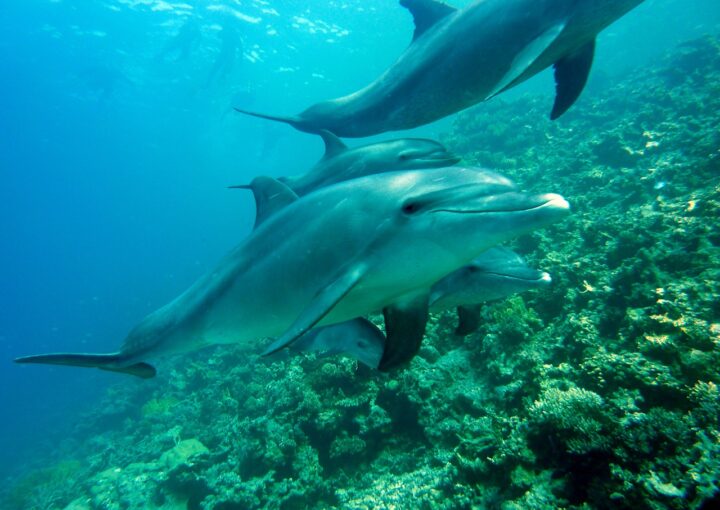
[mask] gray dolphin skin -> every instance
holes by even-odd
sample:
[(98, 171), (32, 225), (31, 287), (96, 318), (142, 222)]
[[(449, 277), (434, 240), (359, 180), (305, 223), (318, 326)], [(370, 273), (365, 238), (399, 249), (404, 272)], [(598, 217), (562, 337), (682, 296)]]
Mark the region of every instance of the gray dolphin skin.
[(584, 88), (592, 64), (597, 34), (644, 0), (476, 0), (459, 10), (432, 0), (401, 0), (401, 4), (411, 11), (416, 27), (412, 43), (389, 69), (366, 87), (346, 96), (318, 103), (295, 116), (283, 117), (237, 109), (243, 113), (288, 123), (301, 131), (314, 132), (324, 129), (342, 137), (363, 137), (394, 130), (408, 129), (429, 123), (488, 99), (519, 84), (550, 66), (555, 66), (556, 97), (550, 118), (558, 118), (573, 104)]
[(440, 143), (429, 139), (411, 138), (396, 139), (350, 148), (330, 132), (322, 130), (319, 133), (325, 143), (325, 153), (322, 159), (307, 172), (299, 176), (279, 178), (298, 195), (302, 196), (316, 189), (343, 181), (378, 173), (426, 168), (435, 168), (452, 166), (461, 160), (451, 153)]
[(152, 378), (156, 370), (145, 360), (166, 354), (192, 351), (213, 344), (245, 343), (268, 337), (277, 338), (265, 351), (266, 355), (288, 346), (315, 327), (348, 321), (382, 309), (385, 316), (387, 338), (380, 369), (391, 369), (407, 359), (407, 338), (424, 332), (430, 288), (440, 278), (465, 265), (487, 249), (520, 234), (557, 221), (569, 212), (568, 203), (558, 194), (529, 194), (518, 191), (510, 180), (491, 172), (451, 167), (431, 170), (385, 173), (354, 179), (321, 189), (293, 201), (269, 216), (212, 270), (173, 301), (146, 317), (131, 331), (118, 352), (107, 354), (47, 354), (17, 358), (17, 363), (41, 363), (93, 367)]

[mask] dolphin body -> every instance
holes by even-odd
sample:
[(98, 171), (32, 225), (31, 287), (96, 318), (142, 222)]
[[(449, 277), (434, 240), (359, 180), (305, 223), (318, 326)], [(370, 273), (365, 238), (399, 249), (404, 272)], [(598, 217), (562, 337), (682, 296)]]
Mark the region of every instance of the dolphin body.
[(300, 197), (316, 189), (339, 182), (378, 173), (426, 168), (435, 168), (451, 166), (459, 162), (460, 158), (451, 153), (440, 143), (429, 139), (411, 138), (396, 139), (350, 148), (345, 145), (339, 138), (327, 131), (321, 129), (319, 133), (325, 143), (325, 152), (322, 159), (303, 175), (279, 178)]
[(424, 332), (430, 286), (441, 278), (466, 264), (487, 248), (565, 216), (570, 206), (560, 195), (552, 194), (533, 195), (519, 192), (510, 181), (496, 173), (452, 168), (376, 174), (326, 187), (284, 205), (262, 223), (212, 271), (201, 278), (179, 297), (142, 320), (129, 334), (118, 352), (107, 354), (45, 354), (15, 359), (19, 363), (41, 363), (93, 367), (145, 377), (155, 376), (155, 369), (144, 360), (169, 353), (189, 352), (209, 345), (247, 342), (266, 337), (278, 338), (265, 350), (266, 355), (288, 346), (314, 327), (347, 321), (382, 309), (385, 315), (387, 339), (380, 367), (386, 370), (400, 365), (415, 353)]
[[(457, 307), (458, 321), (456, 335), (467, 335), (479, 328), (482, 303), (503, 298), (535, 288), (545, 287), (551, 283), (551, 278), (548, 273), (529, 267), (519, 255), (508, 248), (500, 247), (493, 247), (483, 253), (469, 264), (444, 277), (432, 286), (429, 297), (430, 312), (438, 312)], [(360, 318), (348, 322), (313, 329), (293, 344), (295, 350), (312, 351), (328, 355), (343, 354), (354, 358), (372, 368), (378, 368), (385, 348), (385, 336), (376, 326), (365, 319)]]
[(488, 99), (519, 84), (550, 66), (555, 67), (556, 95), (551, 118), (556, 119), (574, 103), (584, 88), (592, 64), (597, 34), (644, 0), (475, 0), (460, 11), (434, 0), (401, 0), (401, 4), (412, 12), (416, 26), (412, 43), (392, 66), (368, 86), (349, 95), (315, 104), (298, 115), (283, 117), (236, 109), (243, 113), (288, 123), (301, 131), (317, 133), (322, 128), (342, 137), (364, 137), (392, 130), (408, 129), (429, 123)]

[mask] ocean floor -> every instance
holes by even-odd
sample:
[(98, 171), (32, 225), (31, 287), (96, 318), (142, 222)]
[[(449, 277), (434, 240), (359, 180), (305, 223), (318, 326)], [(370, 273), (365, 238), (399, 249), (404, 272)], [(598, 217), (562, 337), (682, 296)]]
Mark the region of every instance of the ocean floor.
[(424, 508), (553, 509), (708, 509), (720, 505), (720, 41), (707, 37), (680, 46), (661, 60), (620, 80), (597, 80), (567, 115), (552, 124), (548, 119), (550, 93), (505, 102), (502, 97), (460, 114), (442, 141), (471, 163), (498, 170), (529, 190), (559, 192), (571, 202), (574, 213), (563, 222), (519, 239), (510, 246), (553, 277), (552, 287), (485, 305), (480, 331), (465, 338), (453, 336), (454, 318), (450, 313), (433, 316), (421, 352), (408, 369), (390, 375), (373, 372), (351, 360), (302, 355), (260, 359), (258, 349), (219, 348), (162, 364), (157, 379), (135, 384), (122, 379), (57, 449), (52, 458), (28, 459), (28, 468), (2, 490), (2, 509), (139, 510), (283, 508), (414, 509)]

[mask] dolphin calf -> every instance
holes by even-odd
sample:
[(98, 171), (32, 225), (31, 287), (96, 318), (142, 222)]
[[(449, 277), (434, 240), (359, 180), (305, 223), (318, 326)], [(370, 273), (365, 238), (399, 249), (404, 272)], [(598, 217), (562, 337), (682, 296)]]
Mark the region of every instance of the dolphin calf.
[(131, 331), (118, 351), (110, 354), (58, 353), (16, 358), (17, 363), (41, 363), (93, 367), (151, 378), (156, 370), (145, 360), (169, 353), (188, 352), (213, 344), (244, 343), (267, 337), (277, 338), (263, 353), (267, 355), (288, 346), (314, 327), (344, 322), (382, 309), (385, 316), (387, 339), (380, 367), (386, 370), (414, 355), (424, 332), (430, 287), (439, 279), (471, 261), (484, 250), (513, 237), (564, 217), (569, 211), (568, 203), (558, 194), (529, 194), (518, 191), (510, 180), (494, 173), (452, 167), (432, 170), (385, 173), (355, 179), (323, 188), (295, 200), (270, 215), (214, 268), (173, 301), (147, 316)]
[(535, 288), (547, 287), (552, 280), (548, 273), (529, 267), (519, 255), (508, 248), (494, 247), (484, 252), (470, 263), (448, 275), (433, 285), (430, 294), (430, 310), (435, 312), (457, 307), (458, 323), (456, 334), (465, 335), (475, 331), (479, 325), (481, 304), (490, 301), (500, 299)]
[(439, 119), (490, 98), (521, 83), (546, 68), (554, 66), (557, 96), (550, 117), (555, 120), (574, 103), (584, 87), (592, 64), (597, 34), (644, 0), (476, 0), (459, 10), (433, 0), (401, 0), (400, 4), (409, 9), (415, 21), (415, 31), (412, 43), (393, 65), (366, 87), (346, 96), (318, 103), (297, 115), (284, 117), (236, 109), (243, 113), (288, 123), (299, 130), (314, 133), (324, 129), (342, 137), (364, 137), (388, 131), (413, 128)]
[[(483, 253), (469, 264), (444, 277), (432, 286), (429, 297), (430, 312), (439, 312), (452, 308), (457, 308), (458, 320), (456, 334), (467, 335), (479, 328), (481, 303), (504, 298), (534, 288), (544, 287), (551, 283), (551, 278), (548, 273), (531, 268), (518, 254), (507, 248), (501, 247), (493, 247)], [(357, 319), (348, 322), (313, 329), (295, 342), (292, 346), (294, 350), (317, 352), (328, 355), (341, 354), (352, 357), (372, 368), (378, 368), (381, 361), (385, 345), (385, 336), (375, 325), (364, 319)]]
[(342, 354), (356, 359), (370, 368), (378, 368), (382, 359), (385, 347), (385, 336), (381, 330), (371, 322), (363, 318), (358, 318), (347, 322), (315, 328), (303, 335), (291, 345), (291, 350), (300, 351), (316, 352), (322, 355), (331, 355)]
[(302, 196), (316, 189), (339, 182), (378, 173), (395, 171), (452, 166), (461, 160), (451, 153), (440, 143), (429, 139), (411, 138), (394, 139), (351, 148), (347, 147), (337, 136), (322, 129), (319, 133), (325, 143), (325, 153), (321, 160), (303, 175), (279, 178), (298, 195)]

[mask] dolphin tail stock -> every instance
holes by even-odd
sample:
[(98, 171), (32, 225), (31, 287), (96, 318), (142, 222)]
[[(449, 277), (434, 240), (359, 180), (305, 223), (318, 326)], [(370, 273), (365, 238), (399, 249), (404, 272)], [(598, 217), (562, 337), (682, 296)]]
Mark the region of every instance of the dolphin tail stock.
[(123, 365), (124, 356), (118, 353), (106, 354), (64, 353), (34, 355), (16, 358), (13, 362), (21, 364), (46, 364), (96, 368), (103, 370), (122, 373), (146, 379), (156, 376), (156, 369), (148, 363), (140, 362), (128, 365)]
[(232, 107), (235, 111), (242, 114), (264, 119), (280, 122), (288, 124), (297, 129), (302, 131), (306, 131), (306, 129), (300, 127), (301, 119), (296, 116), (278, 116), (261, 113), (243, 109), (236, 107)]

